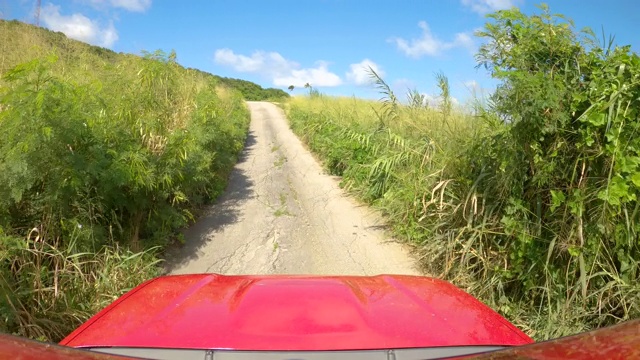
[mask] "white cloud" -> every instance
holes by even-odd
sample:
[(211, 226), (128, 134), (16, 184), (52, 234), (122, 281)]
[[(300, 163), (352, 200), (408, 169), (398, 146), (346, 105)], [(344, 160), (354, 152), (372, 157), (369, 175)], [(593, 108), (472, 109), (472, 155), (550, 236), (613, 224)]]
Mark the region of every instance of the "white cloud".
[(287, 70), (293, 66), (292, 64), (278, 53), (272, 52), (256, 51), (250, 56), (236, 54), (230, 49), (220, 49), (215, 51), (214, 58), (215, 62), (222, 65), (228, 66), (239, 72), (244, 72), (257, 73), (268, 70), (274, 73), (279, 73)]
[[(437, 108), (441, 106), (443, 100), (441, 96), (439, 95), (434, 95), (426, 93), (422, 93), (423, 97), (424, 95), (425, 103), (429, 106), (435, 108)], [(459, 100), (455, 97), (451, 96), (450, 99), (452, 105), (455, 106), (459, 105)]]
[(471, 37), (468, 33), (457, 33), (452, 41), (448, 42), (438, 39), (431, 31), (428, 25), (425, 21), (421, 21), (417, 24), (422, 30), (422, 36), (416, 39), (406, 40), (402, 38), (392, 38), (391, 41), (395, 43), (398, 49), (406, 55), (413, 58), (419, 58), (425, 55), (430, 56), (437, 56), (447, 50), (458, 47), (463, 47), (473, 51), (474, 43)]
[(454, 47), (459, 46), (472, 50), (475, 46), (473, 39), (469, 33), (457, 33), (453, 42), (451, 46)]
[(493, 89), (483, 87), (481, 84), (474, 80), (470, 80), (463, 83), (466, 92), (469, 96), (469, 100), (484, 99), (493, 92)]
[(428, 94), (426, 93), (421, 94), (424, 96), (425, 102), (428, 106), (433, 107), (437, 107), (439, 106), (441, 102), (441, 98), (439, 96), (435, 95)]
[(384, 77), (385, 73), (379, 65), (368, 59), (365, 59), (360, 62), (349, 65), (351, 70), (346, 73), (346, 78), (350, 81), (357, 85), (363, 86), (364, 85), (368, 85), (373, 82), (370, 76), (369, 69), (373, 69), (380, 77)]
[(112, 46), (118, 39), (118, 35), (116, 30), (112, 23), (105, 27), (100, 27), (99, 23), (79, 13), (75, 13), (71, 15), (67, 16), (60, 14), (60, 7), (52, 4), (48, 4), (41, 9), (40, 17), (45, 26), (55, 31), (59, 31), (64, 33), (71, 38), (89, 43), (106, 47)]
[(121, 8), (133, 12), (143, 12), (150, 8), (153, 0), (84, 0), (95, 6), (108, 6), (116, 8)]
[(499, 10), (508, 9), (522, 4), (524, 0), (461, 0), (462, 4), (470, 8), (471, 10), (480, 14), (484, 14), (495, 11)]
[(286, 59), (277, 52), (256, 51), (249, 56), (234, 53), (231, 49), (217, 49), (214, 55), (214, 61), (218, 64), (230, 67), (238, 72), (255, 73), (270, 79), (275, 86), (290, 86), (301, 87), (308, 83), (315, 87), (330, 87), (342, 84), (342, 79), (328, 69), (328, 63), (321, 61), (317, 62), (315, 67), (307, 68), (302, 68), (298, 63)]
[(474, 80), (470, 80), (463, 83), (465, 87), (471, 91), (476, 91), (480, 89), (480, 86), (478, 82)]
[(299, 87), (301, 87), (308, 83), (315, 87), (330, 87), (342, 84), (341, 78), (328, 70), (328, 64), (324, 62), (319, 62), (317, 67), (313, 68), (308, 68), (297, 70), (291, 70), (291, 75), (279, 76), (274, 78), (273, 81), (275, 86), (286, 86), (293, 85)]

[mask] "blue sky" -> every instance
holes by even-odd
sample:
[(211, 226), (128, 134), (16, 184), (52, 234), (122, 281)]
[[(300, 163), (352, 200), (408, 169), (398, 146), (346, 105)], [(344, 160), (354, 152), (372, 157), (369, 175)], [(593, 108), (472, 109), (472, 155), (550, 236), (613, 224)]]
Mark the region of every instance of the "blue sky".
[[(295, 84), (294, 94), (304, 92), (300, 87), (307, 82), (325, 94), (377, 98), (377, 93), (368, 82), (364, 68), (370, 66), (379, 71), (401, 98), (408, 88), (416, 88), (423, 93), (432, 95), (437, 93), (434, 73), (441, 71), (448, 76), (454, 97), (463, 102), (470, 97), (472, 88), (491, 90), (496, 85), (483, 69), (475, 69), (474, 54), (480, 42), (472, 33), (484, 25), (486, 12), (516, 6), (526, 13), (536, 12), (536, 2), (529, 0), (402, 0), (398, 1), (358, 0), (252, 0), (240, 1), (200, 0), (196, 1), (150, 0), (41, 0), (40, 25), (65, 33), (71, 37), (118, 51), (138, 54), (143, 50), (176, 50), (180, 64), (224, 76), (251, 80), (265, 87), (285, 88)], [(549, 0), (548, 4), (553, 12), (564, 14), (574, 20), (578, 29), (588, 26), (600, 33), (603, 26), (606, 34), (615, 34), (617, 44), (630, 44), (637, 53), (640, 47), (640, 0)], [(0, 0), (0, 17), (34, 23), (35, 0)]]

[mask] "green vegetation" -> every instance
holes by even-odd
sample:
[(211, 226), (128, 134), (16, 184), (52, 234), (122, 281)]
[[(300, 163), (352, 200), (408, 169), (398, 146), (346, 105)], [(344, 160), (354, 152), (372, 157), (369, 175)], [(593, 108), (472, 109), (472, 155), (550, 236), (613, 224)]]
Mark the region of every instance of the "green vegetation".
[(129, 289), (158, 274), (158, 253), (193, 218), (193, 210), (213, 199), (223, 190), (228, 175), (245, 140), (248, 128), (249, 113), (239, 92), (221, 85), (212, 75), (182, 68), (176, 61), (176, 54), (159, 51), (138, 56), (121, 54), (68, 39), (63, 35), (16, 22), (2, 22), (0, 28), (0, 228), (0, 331), (50, 341), (58, 341), (90, 316)]
[(279, 155), (278, 160), (277, 158), (275, 162), (274, 160), (274, 165), (276, 168), (280, 168), (286, 163), (287, 159), (284, 155)]
[[(136, 59), (135, 55), (120, 53), (102, 47), (89, 45), (68, 39), (63, 33), (35, 27), (15, 20), (10, 21), (0, 20), (0, 27), (3, 31), (0, 35), (0, 50), (0, 74), (3, 74), (18, 63), (48, 55), (51, 49), (56, 49), (57, 55), (65, 58), (64, 64), (72, 64), (71, 68), (62, 71), (67, 74), (74, 72), (74, 76), (80, 76), (85, 73), (89, 73), (94, 65), (100, 66), (109, 63), (114, 63), (125, 58)], [(264, 89), (259, 85), (245, 80), (222, 77), (205, 72), (198, 69), (188, 68), (188, 73), (194, 73), (227, 88), (239, 91), (245, 100), (252, 101), (283, 101), (290, 97), (289, 93), (281, 89), (270, 88)]]
[(275, 218), (276, 217), (287, 216), (293, 216), (293, 214), (288, 210), (286, 202), (287, 202), (287, 194), (285, 193), (280, 193), (279, 198), (279, 206), (274, 213)]
[(409, 93), (409, 105), (402, 105), (385, 82), (372, 72), (384, 98), (381, 104), (352, 99), (338, 99), (319, 96), (292, 100), (287, 107), (292, 127), (324, 160), (329, 172), (343, 176), (343, 186), (386, 212), (396, 235), (417, 245), (424, 255), (425, 267), (430, 274), (449, 279), (489, 304), (537, 339), (542, 340), (640, 317), (640, 243), (638, 233), (640, 229), (640, 135), (640, 57), (627, 47), (613, 47), (610, 42), (601, 45), (591, 33), (575, 31), (571, 22), (558, 15), (551, 15), (544, 5), (540, 14), (529, 17), (514, 9), (491, 14), (489, 23), (478, 34), (486, 41), (477, 54), (478, 63), (502, 82), (485, 106), (477, 106), (472, 114), (452, 108), (445, 76), (436, 77), (442, 93), (439, 108), (427, 108), (417, 91)]
[(290, 94), (281, 89), (269, 88), (265, 89), (254, 83), (244, 80), (215, 76), (214, 77), (219, 83), (231, 88), (238, 90), (247, 101), (284, 101), (290, 97)]
[(239, 91), (245, 100), (250, 101), (275, 101), (273, 102), (284, 101), (290, 97), (290, 94), (281, 89), (270, 88), (264, 89), (259, 85), (249, 81), (238, 79), (222, 77), (210, 74), (197, 69), (190, 68), (187, 70), (197, 72), (213, 78), (219, 84), (235, 90)]

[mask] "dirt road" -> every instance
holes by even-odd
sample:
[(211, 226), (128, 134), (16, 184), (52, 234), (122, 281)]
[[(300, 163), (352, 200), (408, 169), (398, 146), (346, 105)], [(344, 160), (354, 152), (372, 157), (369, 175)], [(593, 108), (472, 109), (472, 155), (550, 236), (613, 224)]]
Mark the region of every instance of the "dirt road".
[(352, 275), (397, 274), (419, 274), (414, 261), (402, 245), (386, 240), (379, 217), (344, 194), (335, 178), (326, 174), (289, 128), (283, 112), (273, 104), (261, 102), (248, 102), (252, 117), (249, 136), (243, 155), (232, 173), (228, 189), (199, 221), (185, 232), (186, 244), (178, 250), (168, 253), (166, 269), (173, 274), (204, 272), (213, 272), (225, 274), (337, 274)]

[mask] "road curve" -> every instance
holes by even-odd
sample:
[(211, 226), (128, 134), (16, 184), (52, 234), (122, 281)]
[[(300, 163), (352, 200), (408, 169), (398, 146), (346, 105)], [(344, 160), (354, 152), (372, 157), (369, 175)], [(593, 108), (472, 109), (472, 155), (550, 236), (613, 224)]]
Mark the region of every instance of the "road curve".
[(336, 178), (325, 174), (321, 167), (290, 129), (281, 109), (271, 103), (261, 102), (247, 102), (251, 112), (250, 131), (242, 157), (232, 172), (228, 188), (221, 196), (195, 224), (184, 232), (186, 245), (167, 253), (166, 271), (175, 274), (212, 272), (224, 274), (306, 274), (331, 275), (420, 274), (415, 261), (404, 246), (386, 239), (380, 217), (366, 207), (358, 204), (340, 189)]

